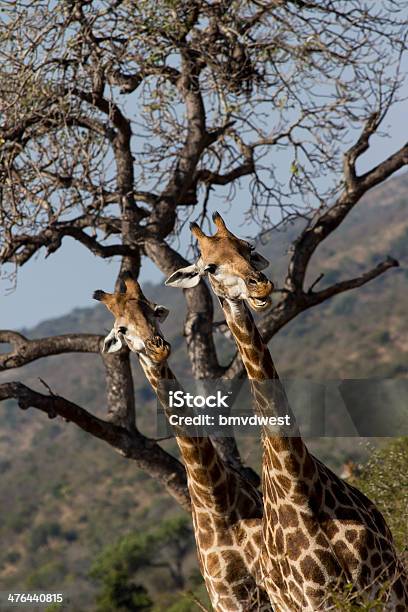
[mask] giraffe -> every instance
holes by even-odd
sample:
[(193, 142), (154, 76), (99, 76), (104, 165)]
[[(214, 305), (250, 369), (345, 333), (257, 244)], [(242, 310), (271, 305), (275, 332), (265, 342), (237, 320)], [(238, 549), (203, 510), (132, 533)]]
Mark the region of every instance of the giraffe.
[[(178, 427), (175, 427), (176, 440), (187, 472), (187, 480), (191, 501), (193, 524), (199, 563), (213, 608), (221, 612), (272, 611), (266, 592), (260, 586), (260, 554), (262, 534), (262, 500), (260, 492), (231, 467), (225, 465), (218, 454), (209, 437), (190, 437)], [(95, 291), (93, 297), (105, 304), (115, 317), (114, 327), (105, 339), (103, 351), (114, 352), (121, 350), (124, 341), (131, 351), (136, 353), (146, 377), (166, 412), (168, 411), (167, 392), (160, 383), (167, 381), (178, 383), (168, 364), (170, 345), (163, 337), (158, 324), (168, 316), (168, 310), (164, 307), (153, 303), (145, 297), (138, 282), (127, 274), (122, 277), (125, 291), (110, 294), (100, 290)]]
[(397, 555), (389, 529), (377, 507), (356, 488), (342, 480), (309, 452), (299, 433), (269, 351), (257, 328), (250, 310), (261, 311), (269, 307), (273, 285), (261, 271), (268, 266), (267, 260), (253, 250), (250, 244), (230, 233), (219, 213), (213, 215), (217, 230), (214, 236), (206, 236), (196, 224), (191, 224), (191, 231), (198, 241), (200, 256), (196, 263), (176, 271), (165, 281), (168, 286), (191, 287), (200, 282), (200, 277), (207, 276), (213, 291), (217, 295), (251, 383), (256, 409), (261, 414), (288, 414), (292, 426), (274, 429), (262, 428), (263, 462), (262, 484), (264, 499), (264, 517), (263, 521), (264, 549), (261, 556), (264, 583), (275, 610), (290, 611), (329, 609), (332, 604), (330, 593), (348, 581), (370, 598), (381, 597), (384, 610), (408, 611), (408, 588), (406, 575)]

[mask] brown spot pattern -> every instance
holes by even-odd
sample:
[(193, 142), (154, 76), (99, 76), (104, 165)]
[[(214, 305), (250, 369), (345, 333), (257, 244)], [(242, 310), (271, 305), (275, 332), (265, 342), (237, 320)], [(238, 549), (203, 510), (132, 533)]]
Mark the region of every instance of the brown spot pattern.
[(300, 563), (301, 570), (306, 580), (312, 580), (318, 583), (324, 583), (324, 576), (316, 561), (308, 554)]
[(288, 555), (291, 560), (296, 561), (301, 555), (309, 546), (309, 540), (302, 531), (299, 529), (294, 532), (291, 532), (286, 535), (286, 551)]
[(289, 505), (283, 505), (278, 509), (279, 522), (283, 529), (290, 527), (298, 527), (298, 515), (296, 509)]

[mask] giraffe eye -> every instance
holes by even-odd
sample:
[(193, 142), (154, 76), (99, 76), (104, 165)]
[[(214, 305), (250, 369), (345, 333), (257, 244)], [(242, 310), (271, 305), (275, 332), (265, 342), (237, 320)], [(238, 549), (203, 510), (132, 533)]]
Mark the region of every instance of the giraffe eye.
[(127, 331), (127, 328), (123, 326), (122, 326), (118, 328), (118, 332), (122, 334), (123, 335), (125, 335)]
[(169, 313), (169, 310), (163, 306), (159, 305), (156, 305), (154, 311), (154, 316), (161, 322), (163, 322), (167, 317)]
[(208, 264), (205, 269), (205, 271), (211, 274), (214, 274), (216, 272), (217, 266), (218, 265), (212, 264)]

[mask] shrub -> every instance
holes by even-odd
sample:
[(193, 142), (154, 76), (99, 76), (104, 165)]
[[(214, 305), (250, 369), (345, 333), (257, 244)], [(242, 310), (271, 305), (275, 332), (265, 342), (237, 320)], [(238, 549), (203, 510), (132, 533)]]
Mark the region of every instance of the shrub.
[(397, 546), (400, 551), (408, 551), (408, 438), (399, 438), (384, 447), (374, 452), (363, 467), (362, 472), (356, 482), (356, 486), (379, 506), (393, 534)]

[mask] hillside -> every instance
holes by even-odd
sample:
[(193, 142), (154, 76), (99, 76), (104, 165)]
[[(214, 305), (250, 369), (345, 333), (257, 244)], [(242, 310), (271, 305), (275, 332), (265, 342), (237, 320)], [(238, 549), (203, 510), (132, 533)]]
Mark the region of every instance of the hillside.
[[(180, 512), (156, 484), (110, 448), (60, 420), (51, 421), (34, 410), (19, 411), (12, 401), (1, 405), (0, 454), (0, 536), (3, 544), (0, 553), (0, 582), (2, 590), (12, 586), (28, 589), (55, 588), (71, 593), (74, 611), (92, 610), (97, 583), (88, 575), (94, 558), (106, 546), (132, 530), (141, 532)], [(270, 346), (279, 372), (286, 378), (325, 380), (344, 378), (381, 378), (406, 377), (408, 365), (408, 334), (406, 324), (408, 296), (408, 217), (406, 213), (408, 178), (406, 174), (389, 181), (363, 200), (346, 221), (316, 254), (309, 272), (309, 284), (323, 271), (321, 287), (371, 268), (388, 254), (400, 260), (400, 268), (388, 272), (365, 287), (342, 295), (301, 315), (272, 339)], [(103, 416), (105, 410), (102, 366), (99, 357), (90, 355), (65, 355), (46, 359), (19, 370), (0, 374), (0, 381), (20, 380), (43, 392), (40, 376), (54, 391)], [(102, 305), (94, 306), (90, 298), (90, 307), (75, 310), (66, 316), (44, 322), (24, 333), (31, 337), (73, 332), (104, 333), (111, 328), (112, 318)], [(172, 363), (176, 372), (186, 373), (187, 363), (181, 331), (184, 313), (182, 292), (148, 284), (145, 289), (148, 296), (170, 308), (171, 313), (163, 328), (173, 347)], [(367, 442), (354, 439), (315, 439), (309, 443), (316, 454), (338, 471), (346, 459), (361, 461), (367, 454)], [(259, 249), (271, 262), (271, 276), (278, 286), (282, 283), (288, 249), (299, 228), (292, 226), (285, 232), (273, 232)], [(133, 356), (138, 426), (146, 434), (155, 435), (151, 412), (156, 404)], [(156, 594), (158, 610), (169, 609), (169, 600), (162, 594), (173, 589), (166, 570), (145, 571), (141, 578), (151, 594)], [(245, 458), (256, 466), (259, 459), (259, 446), (250, 441), (243, 444)], [(182, 565), (186, 576), (195, 570), (194, 552), (191, 548)], [(107, 277), (104, 289), (109, 290), (115, 280)], [(223, 345), (225, 357), (233, 347)], [(174, 442), (165, 442), (166, 448), (175, 449)], [(89, 295), (95, 289), (90, 278)], [(165, 603), (160, 603), (159, 592)]]

